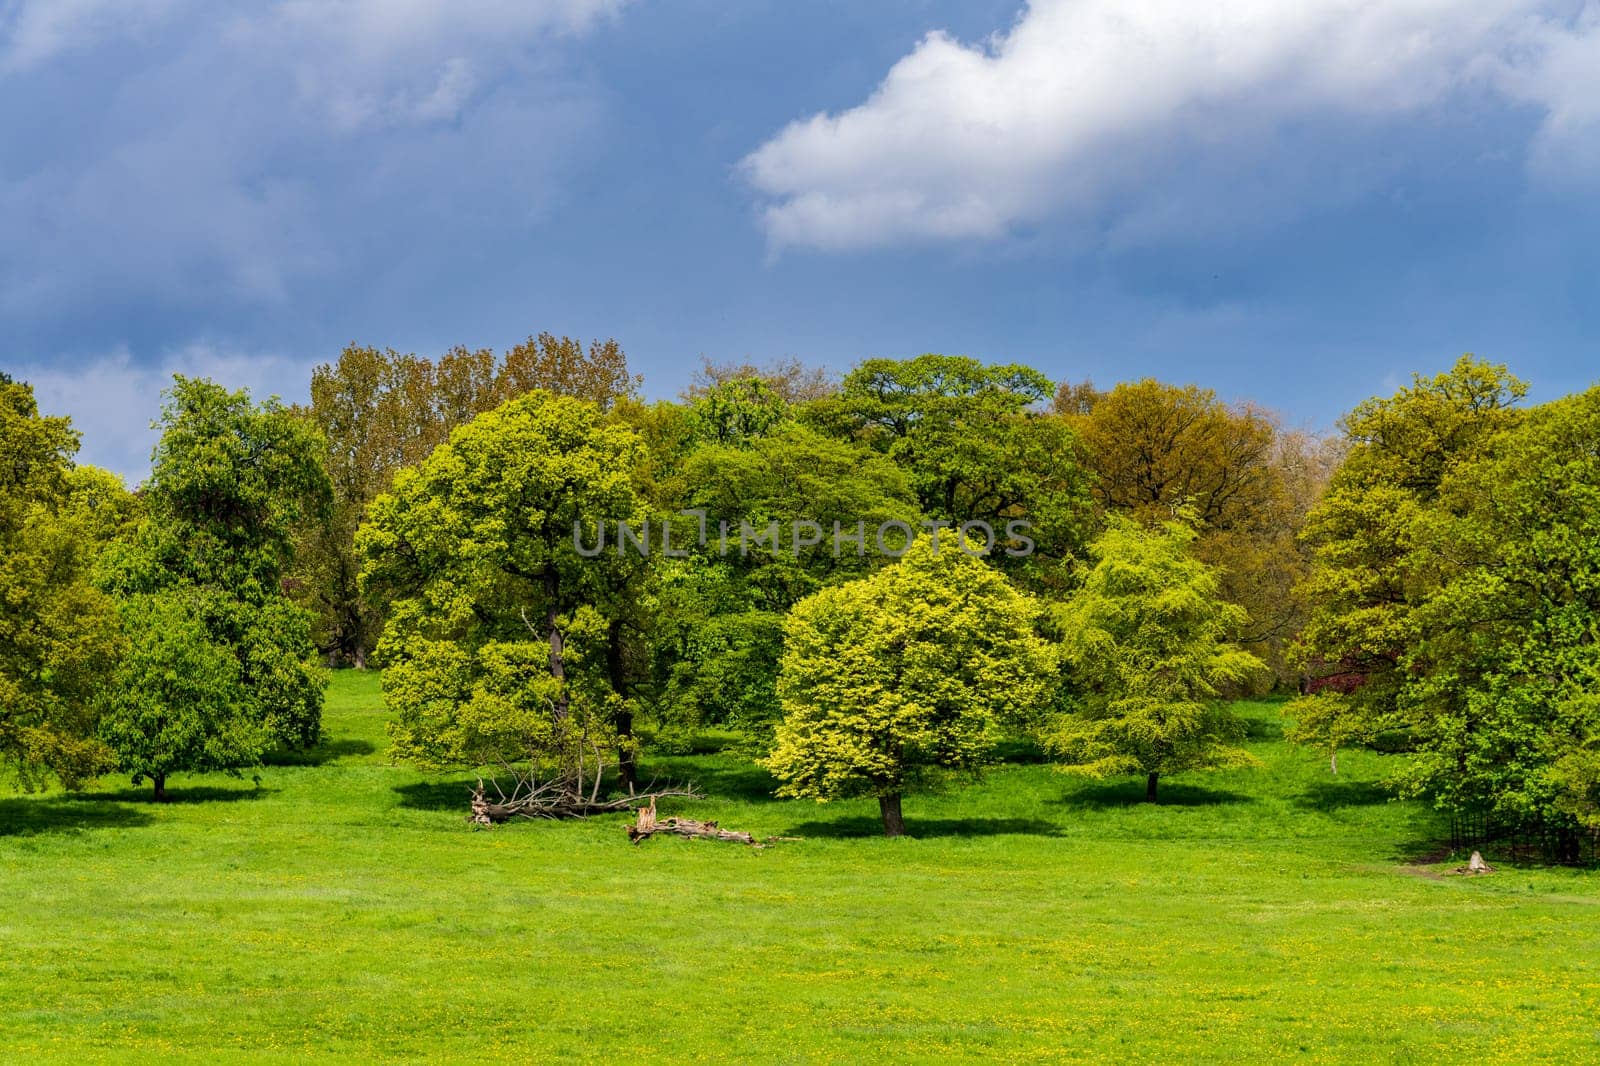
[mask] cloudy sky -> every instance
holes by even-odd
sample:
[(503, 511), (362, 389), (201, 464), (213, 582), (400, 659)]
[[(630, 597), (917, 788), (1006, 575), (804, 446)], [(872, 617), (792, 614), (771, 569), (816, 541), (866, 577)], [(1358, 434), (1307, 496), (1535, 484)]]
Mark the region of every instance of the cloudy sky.
[(1600, 378), (1600, 0), (1033, 0), (818, 0), (802, 5), (754, 0), (268, 0), (231, 6), (192, 0), (0, 0), (0, 367), (36, 383), (46, 408), (72, 414), (86, 437), (83, 458), (137, 477), (145, 468), (160, 388), (174, 370), (297, 399), (310, 369), (352, 340), (433, 355), (455, 343), (503, 348), (536, 331), (618, 337), (654, 396), (674, 396), (703, 355), (719, 360), (792, 356), (842, 369), (862, 357), (939, 351), (1032, 363), (1058, 379), (1158, 376), (1268, 403), (1297, 423), (1325, 426), (1355, 402), (1471, 351), (1509, 363), (1548, 398)]

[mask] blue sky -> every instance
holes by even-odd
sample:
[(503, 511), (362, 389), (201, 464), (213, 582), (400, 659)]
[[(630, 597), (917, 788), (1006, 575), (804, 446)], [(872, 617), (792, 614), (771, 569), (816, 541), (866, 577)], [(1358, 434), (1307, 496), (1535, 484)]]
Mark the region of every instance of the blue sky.
[(1600, 2), (1516, 0), (1214, 0), (1073, 0), (776, 4), (632, 0), (285, 0), (226, 6), (190, 0), (0, 0), (0, 365), (35, 382), (47, 409), (73, 415), (85, 437), (83, 458), (137, 477), (145, 470), (160, 387), (174, 369), (297, 399), (310, 369), (352, 340), (433, 355), (455, 343), (503, 348), (536, 331), (618, 337), (653, 396), (674, 396), (700, 361), (794, 357), (840, 369), (863, 357), (940, 351), (1031, 363), (1058, 379), (1163, 377), (1276, 407), (1291, 423), (1325, 427), (1356, 402), (1471, 351), (1510, 363), (1544, 399), (1600, 380)]

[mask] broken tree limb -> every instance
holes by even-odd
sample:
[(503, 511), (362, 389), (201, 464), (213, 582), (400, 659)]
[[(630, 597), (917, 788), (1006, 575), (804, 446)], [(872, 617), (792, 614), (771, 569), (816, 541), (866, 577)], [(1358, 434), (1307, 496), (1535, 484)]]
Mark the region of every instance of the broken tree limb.
[(470, 822), (486, 828), (516, 818), (557, 820), (632, 810), (647, 799), (653, 805), (657, 798), (675, 797), (694, 799), (703, 797), (691, 786), (653, 789), (637, 794), (606, 800), (598, 798), (598, 789), (591, 789), (587, 795), (573, 787), (570, 782), (555, 780), (543, 782), (521, 779), (508, 797), (495, 783), (496, 798), (490, 798), (482, 780), (470, 791)]
[(715, 821), (699, 821), (685, 818), (671, 817), (658, 820), (654, 796), (648, 806), (637, 809), (637, 822), (626, 827), (630, 841), (635, 844), (657, 833), (665, 833), (687, 837), (723, 840), (761, 847), (751, 833), (721, 829)]

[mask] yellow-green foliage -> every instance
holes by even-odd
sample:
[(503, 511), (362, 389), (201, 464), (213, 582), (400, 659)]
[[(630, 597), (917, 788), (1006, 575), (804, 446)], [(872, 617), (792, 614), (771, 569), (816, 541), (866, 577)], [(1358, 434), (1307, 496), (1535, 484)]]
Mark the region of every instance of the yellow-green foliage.
[(1005, 725), (1023, 722), (1043, 701), (1054, 671), (1050, 647), (1033, 633), (1038, 606), (980, 559), (962, 552), (948, 535), (936, 547), (930, 538), (919, 539), (899, 562), (867, 578), (822, 590), (797, 604), (788, 617), (778, 690), (784, 714), (767, 767), (781, 780), (780, 794), (825, 800), (853, 796), (895, 796), (939, 770), (974, 770), (989, 760)]
[[(635, 556), (620, 557), (613, 546), (617, 521), (642, 522), (643, 509), (629, 476), (639, 461), (640, 441), (628, 427), (604, 421), (593, 403), (532, 391), (460, 427), (420, 465), (397, 475), (392, 491), (376, 499), (358, 536), (366, 586), (393, 600), (391, 618), (377, 651), (385, 666), (384, 689), (396, 717), (391, 726), (396, 756), (430, 768), (560, 756), (576, 743), (602, 740), (620, 700), (606, 675), (606, 644), (624, 587), (644, 562)], [(581, 523), (587, 545), (597, 543), (596, 523), (609, 526), (613, 540), (598, 558), (582, 558), (574, 543), (574, 525)], [(566, 677), (557, 679), (551, 669), (553, 644), (559, 647)]]
[(1076, 693), (1073, 709), (1050, 734), (1050, 745), (1064, 757), (1068, 769), (1096, 777), (1141, 773), (1150, 776), (1153, 799), (1155, 776), (1176, 771), (1249, 763), (1250, 756), (1232, 743), (1243, 736), (1243, 725), (1218, 704), (1222, 686), (1241, 683), (1263, 667), (1258, 659), (1229, 642), (1246, 621), (1243, 609), (1220, 599), (1219, 573), (1190, 554), (1196, 531), (1185, 517), (1151, 530), (1115, 515), (1092, 548), (1096, 561), (1080, 590), (1058, 612), (1065, 658)]

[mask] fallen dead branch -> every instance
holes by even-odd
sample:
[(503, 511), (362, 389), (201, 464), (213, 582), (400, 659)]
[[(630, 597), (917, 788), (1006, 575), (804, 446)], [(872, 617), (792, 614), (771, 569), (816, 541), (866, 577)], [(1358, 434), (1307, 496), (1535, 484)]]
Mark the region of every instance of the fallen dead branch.
[(529, 776), (518, 776), (509, 795), (502, 789), (496, 779), (490, 782), (497, 795), (491, 798), (481, 778), (470, 792), (470, 823), (487, 827), (517, 818), (558, 820), (631, 810), (648, 801), (653, 809), (656, 799), (670, 797), (694, 799), (703, 798), (692, 786), (655, 788), (613, 799), (600, 799), (597, 788), (591, 788), (587, 794), (570, 782), (559, 780), (540, 781)]
[(665, 833), (693, 838), (715, 839), (741, 843), (756, 847), (762, 847), (750, 833), (722, 829), (715, 821), (700, 821), (692, 819), (673, 817), (658, 820), (654, 797), (647, 807), (638, 808), (636, 822), (626, 827), (630, 841), (635, 844), (657, 833)]

